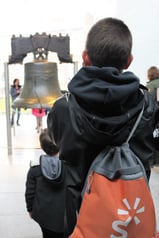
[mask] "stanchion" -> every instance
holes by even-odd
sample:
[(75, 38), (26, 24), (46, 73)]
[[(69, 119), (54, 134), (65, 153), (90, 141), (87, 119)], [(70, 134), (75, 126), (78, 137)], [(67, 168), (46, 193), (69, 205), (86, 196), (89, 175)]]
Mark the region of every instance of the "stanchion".
[(12, 153), (12, 139), (11, 132), (10, 115), (10, 98), (9, 94), (10, 96), (9, 87), (9, 74), (8, 63), (4, 63), (4, 71), (5, 87), (5, 101), (6, 113), (6, 117), (7, 133), (7, 141), (8, 155), (11, 155)]

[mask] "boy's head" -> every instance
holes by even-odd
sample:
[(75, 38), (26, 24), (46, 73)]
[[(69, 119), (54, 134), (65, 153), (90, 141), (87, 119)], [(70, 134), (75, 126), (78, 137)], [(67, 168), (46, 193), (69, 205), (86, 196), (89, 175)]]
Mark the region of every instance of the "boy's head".
[(119, 69), (120, 70), (126, 69), (130, 64), (132, 60), (131, 49), (132, 51), (132, 36), (130, 31), (123, 21), (113, 18), (105, 18), (100, 20), (95, 24), (93, 26), (90, 30), (87, 37), (86, 43), (85, 50), (83, 54), (84, 65), (87, 66), (91, 65), (101, 67), (115, 67)]
[(58, 153), (59, 150), (57, 146), (52, 143), (54, 142), (52, 142), (50, 137), (49, 137), (47, 129), (43, 130), (45, 131), (42, 131), (39, 137), (39, 139), (41, 147), (46, 154), (52, 156)]

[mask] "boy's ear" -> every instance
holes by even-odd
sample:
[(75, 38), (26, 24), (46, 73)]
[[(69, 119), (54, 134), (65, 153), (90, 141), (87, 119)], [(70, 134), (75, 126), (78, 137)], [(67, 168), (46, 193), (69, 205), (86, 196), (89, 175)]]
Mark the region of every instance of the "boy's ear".
[(84, 50), (82, 54), (83, 62), (83, 66), (90, 66), (91, 64), (89, 57), (86, 50)]
[(125, 65), (124, 69), (127, 69), (130, 65), (133, 60), (133, 56), (132, 53), (129, 57), (129, 58), (126, 65)]

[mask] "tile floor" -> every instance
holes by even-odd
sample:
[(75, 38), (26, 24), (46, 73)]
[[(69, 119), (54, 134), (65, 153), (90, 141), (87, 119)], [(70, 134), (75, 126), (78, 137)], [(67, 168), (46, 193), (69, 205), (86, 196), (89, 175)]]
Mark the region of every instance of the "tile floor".
[[(34, 158), (40, 155), (41, 151), (39, 144), (39, 134), (35, 131), (36, 124), (36, 120), (31, 114), (27, 114), (21, 115), (20, 122), (21, 126), (19, 127), (15, 126), (15, 127), (11, 129), (11, 133), (12, 149), (8, 153), (7, 145), (7, 141), (6, 122), (5, 113), (0, 116), (0, 131), (1, 135), (0, 142), (0, 238), (42, 238), (40, 229), (38, 225), (29, 217), (25, 207), (25, 203), (24, 196), (26, 175), (29, 167), (29, 161)], [(44, 118), (44, 128), (46, 124), (46, 118)]]
[[(42, 238), (40, 228), (34, 221), (30, 219), (26, 211), (24, 198), (25, 184), (26, 174), (28, 170), (29, 166), (29, 161), (33, 158), (39, 156), (41, 152), (39, 145), (38, 136), (39, 136), (35, 130), (36, 123), (32, 115), (28, 114), (22, 115), (20, 122), (21, 126), (19, 127), (15, 126), (11, 133), (12, 135), (12, 147), (11, 154), (8, 154), (7, 145), (6, 120), (4, 113), (0, 117), (0, 136), (1, 134), (0, 141), (0, 238)], [(154, 200), (157, 216), (157, 226), (159, 231), (159, 167), (152, 168), (152, 174), (150, 182), (150, 186)], [(44, 117), (44, 127), (46, 122)]]

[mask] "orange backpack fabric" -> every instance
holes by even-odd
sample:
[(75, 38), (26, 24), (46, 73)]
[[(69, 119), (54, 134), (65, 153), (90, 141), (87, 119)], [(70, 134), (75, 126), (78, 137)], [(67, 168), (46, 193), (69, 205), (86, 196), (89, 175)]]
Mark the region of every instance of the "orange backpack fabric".
[(85, 185), (83, 190), (81, 207), (77, 218), (77, 222), (72, 234), (68, 238), (157, 238), (156, 225), (156, 218), (153, 200), (149, 189), (147, 179), (144, 168), (140, 160), (131, 149), (128, 143), (132, 136), (142, 116), (142, 111), (138, 117), (136, 122), (126, 142), (120, 146), (112, 146), (102, 151), (94, 160), (89, 170)]
[[(94, 162), (89, 172), (82, 202), (76, 226), (70, 238), (148, 238), (157, 237), (156, 232), (156, 221), (153, 200), (145, 177), (144, 170), (135, 155), (130, 149), (128, 144), (125, 144), (120, 147), (110, 148), (109, 152), (107, 151), (101, 153)], [(131, 161), (124, 161), (128, 156)], [(117, 164), (115, 160), (121, 161)]]

